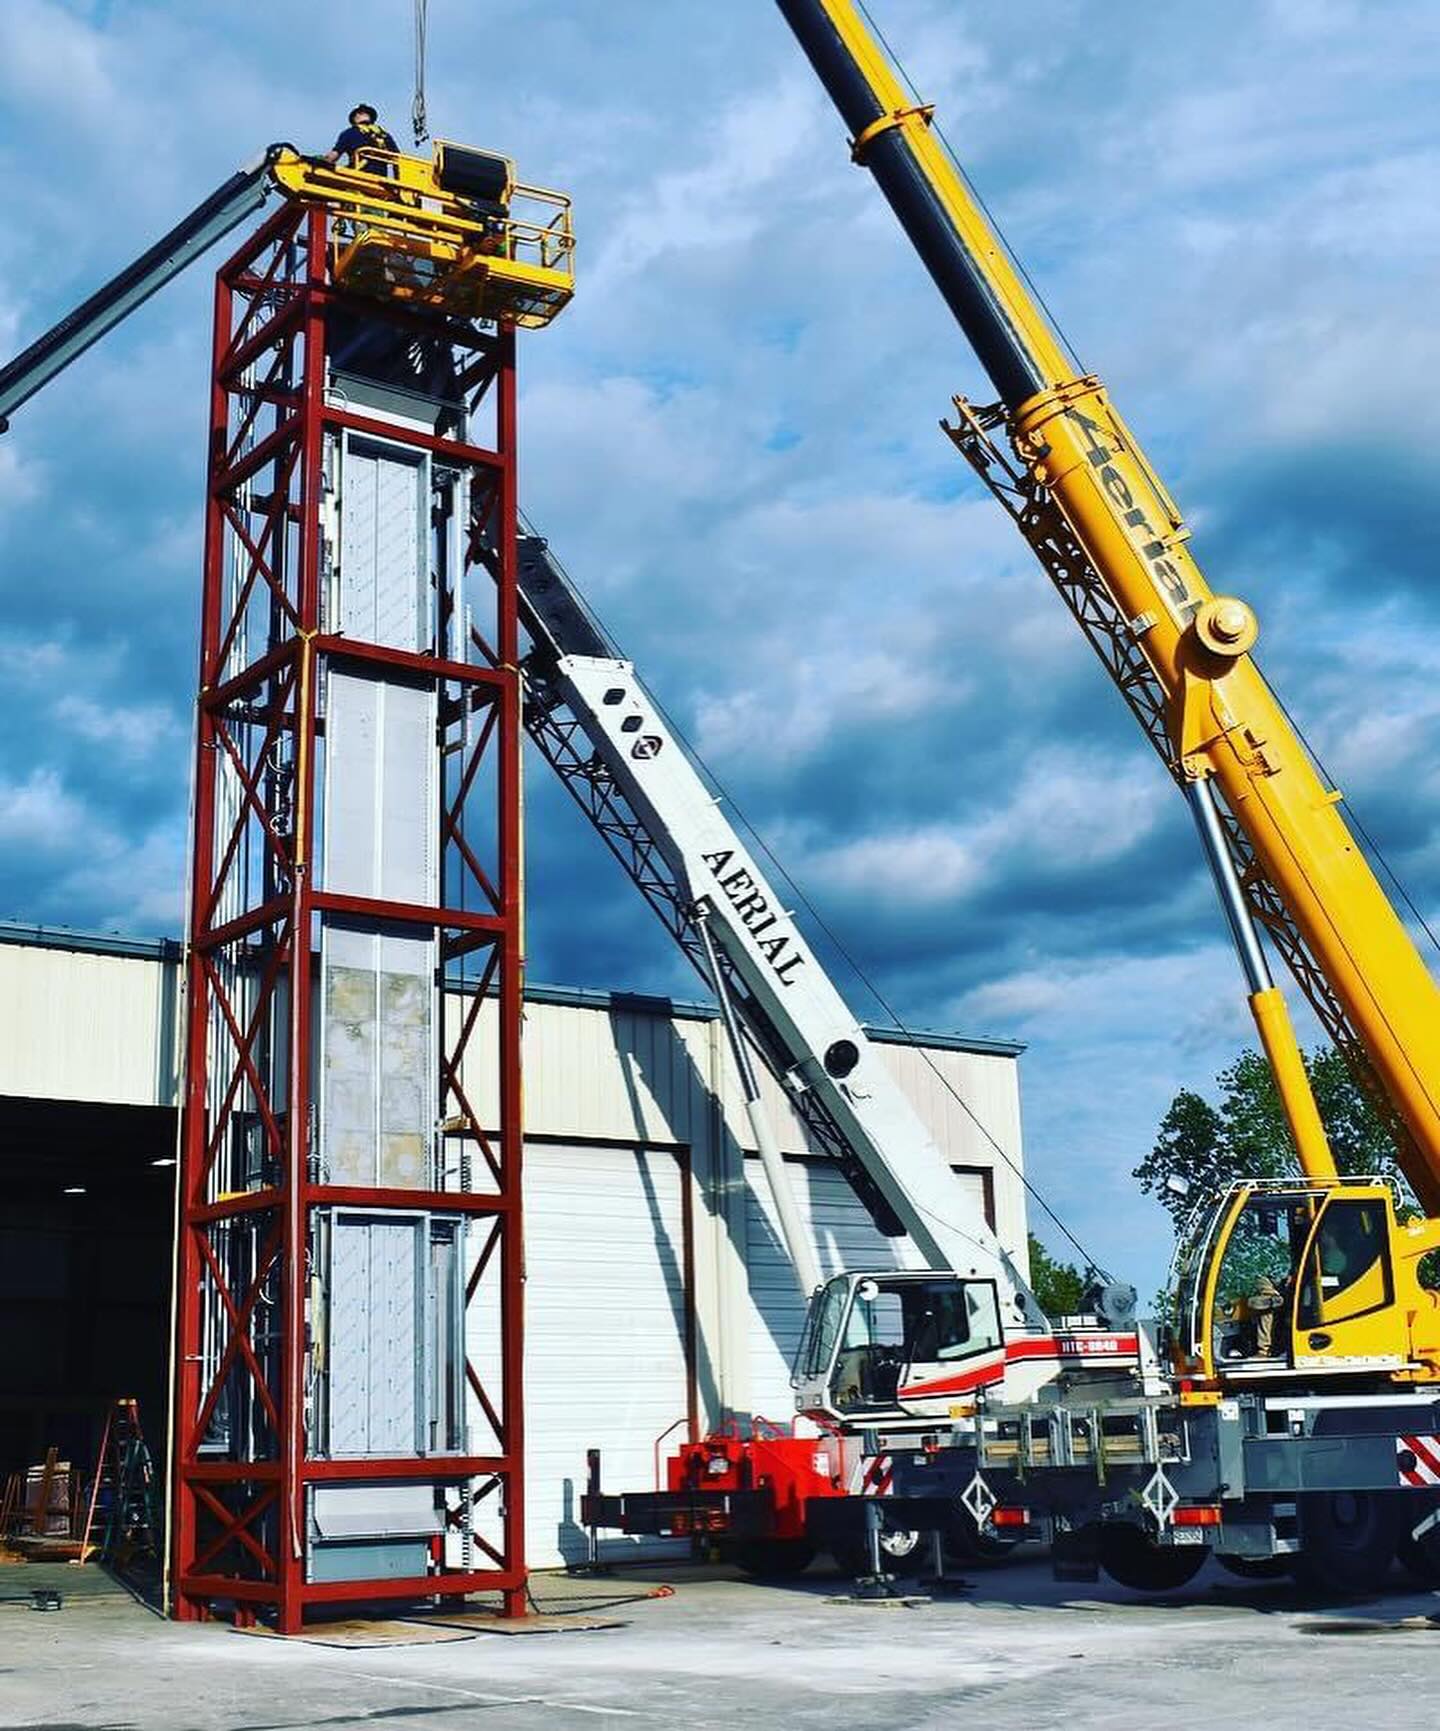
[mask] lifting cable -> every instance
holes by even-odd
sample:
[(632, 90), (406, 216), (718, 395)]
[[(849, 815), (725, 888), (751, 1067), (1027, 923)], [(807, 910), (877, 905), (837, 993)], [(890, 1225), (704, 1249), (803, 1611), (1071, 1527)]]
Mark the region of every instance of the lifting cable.
[[(735, 816), (835, 950), (945, 1090), (966, 1115), (980, 1135), (1084, 1261), (1087, 1270), (1108, 1282), (1114, 1279), (1082, 1243), (1026, 1173), (991, 1132), (943, 1072), (923, 1044), (922, 1036), (905, 1023), (890, 1001), (852, 955), (769, 846), (698, 756), (667, 715), (666, 720), (703, 770)], [(952, 1222), (917, 1204), (926, 1213), (955, 1232), (962, 1231)]]
[[(1348, 793), (1344, 798), (1345, 810), (1351, 827), (1356, 831), (1371, 859), (1385, 874), (1417, 924), (1423, 930), (1431, 945), (1440, 953), (1440, 938), (1412, 897), (1409, 891), (1388, 858), (1363, 822)], [(1268, 693), (1301, 743), (1319, 774), (1330, 789), (1338, 788), (1338, 783), (1297, 721), (1262, 671), (1260, 677)]]
[(411, 116), (415, 144), (418, 149), (429, 137), (425, 87), (427, 54), (428, 0), (414, 0), (414, 57), (415, 79)]

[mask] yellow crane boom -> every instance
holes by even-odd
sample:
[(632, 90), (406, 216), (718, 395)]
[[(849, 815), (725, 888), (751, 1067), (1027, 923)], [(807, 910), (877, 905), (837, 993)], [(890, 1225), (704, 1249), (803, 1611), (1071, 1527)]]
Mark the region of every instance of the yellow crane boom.
[(1440, 1213), (1440, 992), (1338, 809), (1342, 795), (1326, 785), (1250, 653), (1259, 627), (1245, 602), (1212, 592), (1190, 550), (1185, 522), (1097, 377), (1077, 371), (933, 128), (931, 106), (913, 100), (853, 0), (777, 0), (786, 19), (850, 129), (852, 154), (878, 181), (1000, 394), (996, 410), (966, 413), (954, 436), (981, 469), (999, 457), (984, 435), (1003, 425), (1016, 459), (1009, 476), (1013, 513), (1049, 568), (1084, 562), (1070, 577), (1099, 607), (1086, 630), (1137, 712), (1149, 705), (1155, 737), (1190, 800), (1242, 961), (1259, 1034), (1272, 1063), (1303, 1168), (1313, 1178), (1335, 1172), (1280, 992), (1273, 986), (1254, 925), (1258, 913), (1329, 1029), (1371, 1086), (1396, 1133), (1400, 1164), (1428, 1212)]

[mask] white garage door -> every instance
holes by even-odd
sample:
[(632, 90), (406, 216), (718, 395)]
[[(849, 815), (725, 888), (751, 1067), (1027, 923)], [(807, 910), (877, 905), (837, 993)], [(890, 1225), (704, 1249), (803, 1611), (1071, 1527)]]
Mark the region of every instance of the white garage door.
[[(795, 1416), (790, 1371), (804, 1321), (804, 1309), (793, 1270), (785, 1252), (768, 1186), (759, 1159), (747, 1159), (747, 1259), (750, 1300), (750, 1396), (752, 1413), (779, 1422), (788, 1422)], [(828, 1160), (787, 1160), (786, 1169), (803, 1218), (809, 1224), (823, 1278), (850, 1268), (886, 1269), (900, 1266), (897, 1242), (881, 1234), (841, 1173)], [(987, 1203), (983, 1173), (962, 1170), (955, 1175), (978, 1212), (985, 1212)]]
[[(672, 1153), (597, 1147), (527, 1147), (524, 1191), (526, 1258), (527, 1543), (531, 1565), (542, 1567), (585, 1560), (586, 1536), (578, 1521), (588, 1447), (600, 1448), (607, 1490), (648, 1490), (654, 1487), (653, 1439), (687, 1414), (685, 1255), (682, 1164)], [(638, 1555), (641, 1541), (617, 1538), (603, 1543), (602, 1555)], [(656, 1555), (674, 1554), (674, 1545), (661, 1542), (649, 1548)]]

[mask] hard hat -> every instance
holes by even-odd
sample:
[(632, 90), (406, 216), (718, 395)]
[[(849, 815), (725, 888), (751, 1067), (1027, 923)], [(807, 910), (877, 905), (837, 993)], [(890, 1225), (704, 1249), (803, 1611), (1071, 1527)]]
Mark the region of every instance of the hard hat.
[(378, 120), (378, 111), (371, 103), (360, 103), (351, 109), (347, 118), (354, 123), (358, 114), (368, 114), (372, 122)]

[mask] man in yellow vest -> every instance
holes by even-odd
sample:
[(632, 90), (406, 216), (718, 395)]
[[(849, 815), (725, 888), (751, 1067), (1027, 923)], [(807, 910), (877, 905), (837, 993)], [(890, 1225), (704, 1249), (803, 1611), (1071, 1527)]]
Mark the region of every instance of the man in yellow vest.
[[(381, 150), (397, 154), (399, 148), (393, 136), (379, 123), (377, 110), (371, 104), (359, 104), (349, 112), (347, 127), (339, 135), (332, 150), (326, 154), (324, 161), (334, 165), (343, 156), (348, 167), (356, 166), (357, 153), (366, 150)], [(364, 165), (375, 173), (386, 174), (388, 165), (380, 161)]]

